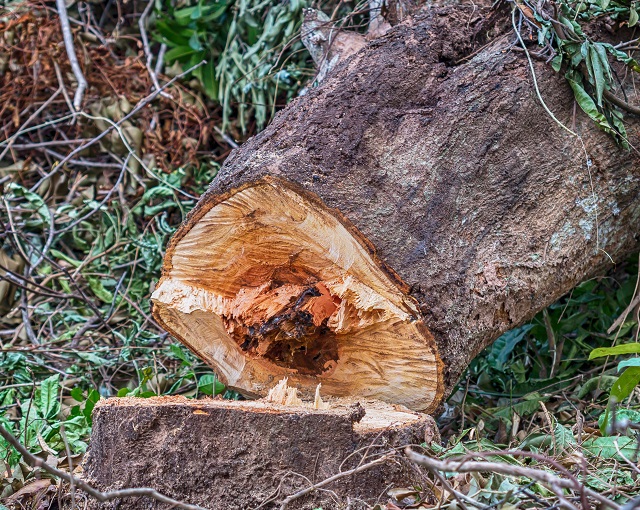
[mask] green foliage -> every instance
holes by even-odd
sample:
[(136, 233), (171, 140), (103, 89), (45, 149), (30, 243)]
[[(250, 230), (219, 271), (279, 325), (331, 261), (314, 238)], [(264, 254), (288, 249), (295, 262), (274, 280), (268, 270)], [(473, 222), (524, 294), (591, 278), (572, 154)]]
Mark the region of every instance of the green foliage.
[[(61, 411), (61, 395), (60, 376), (56, 374), (45, 379), (32, 392), (31, 397), (25, 399), (20, 402), (21, 417), (17, 425), (4, 417), (0, 418), (0, 422), (4, 427), (13, 432), (33, 454), (46, 453), (52, 450), (57, 453), (63, 452), (65, 448), (64, 441), (66, 440), (72, 453), (80, 453), (85, 451), (87, 445), (85, 441), (91, 425), (90, 412), (86, 414), (82, 412), (81, 408), (93, 407), (97, 398), (92, 404), (89, 398), (83, 399), (81, 404), (65, 415)], [(7, 459), (9, 465), (15, 468), (20, 459), (19, 455), (4, 439), (0, 439), (0, 458)]]
[(157, 40), (166, 44), (169, 49), (164, 57), (168, 63), (179, 62), (185, 70), (204, 60), (206, 64), (192, 71), (208, 97), (223, 106), (223, 131), (233, 117), (237, 118), (242, 131), (246, 133), (248, 120), (254, 117), (259, 130), (263, 128), (277, 104), (280, 94), (289, 100), (303, 85), (308, 56), (298, 36), (302, 20), (302, 11), (306, 4), (305, 0), (286, 0), (275, 2), (260, 0), (184, 0), (177, 3), (164, 0), (158, 12), (153, 34)]
[[(635, 387), (635, 375), (637, 358), (624, 362), (620, 368), (631, 372), (622, 379), (613, 374), (614, 367), (597, 372), (597, 368), (609, 355), (640, 352), (635, 342), (610, 347), (615, 338), (623, 339), (633, 335), (637, 324), (631, 320), (624, 323), (619, 331), (608, 335), (607, 331), (633, 298), (637, 263), (634, 259), (619, 271), (616, 277), (587, 281), (575, 288), (569, 295), (539, 314), (529, 323), (506, 333), (474, 360), (468, 369), (467, 382), (460, 382), (460, 391), (466, 394), (465, 402), (469, 410), (483, 420), (487, 427), (496, 428), (500, 422), (510, 424), (515, 413), (521, 417), (530, 416), (541, 410), (540, 402), (549, 402), (555, 393), (561, 392), (576, 399), (597, 398), (609, 392), (620, 397)], [(596, 420), (604, 406), (588, 409)], [(584, 377), (590, 370), (594, 375)], [(564, 406), (571, 408), (565, 401)]]
[[(210, 369), (184, 349), (176, 345), (150, 322), (150, 294), (160, 272), (164, 248), (170, 236), (196, 202), (178, 194), (177, 187), (199, 195), (217, 172), (217, 166), (206, 166), (200, 169), (179, 168), (162, 176), (162, 181), (146, 177), (141, 181), (144, 188), (134, 201), (112, 201), (108, 207), (101, 206), (91, 197), (91, 188), (100, 186), (100, 174), (84, 173), (81, 181), (85, 187), (86, 201), (47, 206), (48, 187), (32, 191), (17, 183), (8, 183), (3, 199), (9, 207), (0, 209), (0, 221), (5, 225), (12, 223), (20, 234), (12, 237), (0, 237), (0, 252), (9, 256), (24, 252), (31, 264), (33, 278), (42, 284), (32, 295), (29, 310), (38, 345), (32, 345), (24, 330), (17, 329), (16, 345), (3, 343), (0, 352), (0, 422), (36, 454), (66, 456), (62, 429), (73, 454), (83, 453), (90, 430), (92, 410), (101, 397), (130, 395), (142, 397), (177, 394), (192, 396), (223, 393), (225, 389), (213, 376)], [(19, 454), (0, 441), (0, 455), (13, 470), (18, 468)], [(0, 316), (6, 330), (19, 324), (21, 317)], [(20, 300), (20, 287), (15, 287), (9, 299)], [(52, 222), (56, 228), (56, 235), (48, 239)]]
[[(606, 93), (614, 91), (616, 78), (612, 69), (610, 59), (624, 64), (631, 72), (640, 72), (640, 65), (628, 53), (608, 43), (592, 40), (583, 30), (584, 25), (598, 18), (607, 16), (616, 21), (627, 21), (628, 26), (633, 26), (639, 21), (635, 2), (603, 0), (560, 0), (553, 3), (554, 14), (539, 8), (544, 4), (531, 5), (516, 1), (523, 15), (538, 32), (538, 44), (553, 52), (550, 56), (553, 69), (559, 72), (564, 65), (566, 78), (572, 88), (576, 101), (583, 111), (604, 131), (612, 135), (624, 148), (629, 148), (626, 131), (623, 121), (623, 111), (606, 97)], [(529, 12), (530, 8), (533, 13), (533, 20)]]

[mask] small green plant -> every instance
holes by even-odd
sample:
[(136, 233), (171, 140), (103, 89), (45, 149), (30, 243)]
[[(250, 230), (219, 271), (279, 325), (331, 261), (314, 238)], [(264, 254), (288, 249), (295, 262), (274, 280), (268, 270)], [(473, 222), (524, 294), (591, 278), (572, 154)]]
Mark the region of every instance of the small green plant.
[[(640, 357), (636, 356), (631, 358), (620, 361), (617, 366), (617, 372), (621, 374), (616, 378), (611, 387), (609, 398), (609, 405), (599, 421), (600, 428), (603, 434), (611, 432), (610, 427), (613, 409), (616, 405), (625, 401), (640, 383)], [(640, 354), (640, 343), (634, 342), (610, 347), (606, 347), (595, 349), (590, 353), (590, 359), (595, 359), (607, 357), (617, 357), (629, 354)], [(632, 414), (627, 413), (624, 417), (635, 422), (640, 422), (640, 412), (632, 410)], [(624, 334), (637, 324), (633, 320), (632, 322), (624, 324), (619, 333)], [(616, 411), (619, 417), (621, 411)]]
[(558, 72), (565, 68), (565, 76), (573, 91), (575, 99), (580, 107), (601, 129), (614, 137), (618, 143), (627, 148), (629, 147), (626, 131), (623, 121), (623, 112), (635, 109), (613, 94), (617, 77), (609, 59), (619, 62), (633, 72), (640, 72), (640, 66), (636, 60), (631, 57), (628, 51), (634, 48), (635, 40), (615, 46), (605, 42), (593, 40), (584, 30), (585, 26), (597, 19), (607, 18), (614, 22), (632, 27), (638, 23), (638, 14), (636, 2), (623, 0), (563, 0), (548, 2), (529, 3), (525, 0), (516, 0), (515, 4), (532, 28), (537, 30), (538, 43), (543, 49), (542, 54), (549, 59), (554, 70)]
[(277, 105), (278, 97), (282, 95), (288, 100), (304, 85), (308, 56), (298, 36), (302, 20), (302, 11), (306, 4), (305, 0), (287, 0), (276, 2), (253, 0), (185, 0), (177, 3), (165, 0), (157, 14), (154, 32), (156, 40), (165, 43), (169, 49), (164, 57), (168, 64), (179, 62), (185, 70), (206, 59), (206, 64), (193, 71), (209, 98), (220, 103), (223, 109), (223, 131), (235, 116), (242, 131), (246, 132), (250, 116), (255, 118), (258, 129), (262, 129)]
[[(66, 411), (62, 413), (60, 376), (56, 374), (41, 381), (39, 385), (35, 386), (30, 397), (20, 401), (20, 420), (16, 423), (11, 421), (5, 416), (0, 416), (0, 423), (8, 430), (14, 433), (32, 453), (53, 453), (58, 454), (66, 450), (65, 441), (73, 454), (85, 452), (87, 445), (85, 441), (91, 426), (91, 412), (99, 398), (99, 394), (93, 390), (86, 395), (78, 388), (74, 388), (71, 392), (72, 397), (78, 403)], [(21, 457), (4, 439), (0, 439), (0, 456), (11, 466), (16, 467)], [(5, 394), (3, 399), (5, 403), (13, 395)]]

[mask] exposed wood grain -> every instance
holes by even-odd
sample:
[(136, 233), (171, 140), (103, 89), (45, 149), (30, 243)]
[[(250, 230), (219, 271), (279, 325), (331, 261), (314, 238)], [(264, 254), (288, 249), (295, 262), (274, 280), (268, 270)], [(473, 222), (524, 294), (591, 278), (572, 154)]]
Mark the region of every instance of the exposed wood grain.
[(225, 383), (246, 394), (264, 396), (279, 379), (286, 377), (307, 397), (312, 398), (320, 381), (326, 394), (338, 396), (358, 395), (395, 402), (417, 410), (431, 410), (442, 394), (441, 367), (433, 339), (421, 320), (415, 301), (409, 297), (395, 275), (388, 273), (377, 261), (371, 249), (354, 228), (315, 199), (279, 179), (266, 178), (229, 194), (210, 206), (169, 251), (165, 272), (153, 296), (154, 314), (158, 321), (216, 369)]

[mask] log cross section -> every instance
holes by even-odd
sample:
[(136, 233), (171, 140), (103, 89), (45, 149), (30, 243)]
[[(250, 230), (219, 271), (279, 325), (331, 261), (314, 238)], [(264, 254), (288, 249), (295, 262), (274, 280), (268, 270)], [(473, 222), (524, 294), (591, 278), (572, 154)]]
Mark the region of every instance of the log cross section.
[(339, 212), (329, 209), (315, 196), (282, 179), (267, 177), (205, 202), (201, 201), (189, 220), (181, 227), (168, 248), (162, 278), (153, 296), (155, 318), (191, 350), (211, 365), (226, 384), (248, 396), (263, 396), (283, 376), (300, 389), (303, 396), (312, 397), (318, 382), (327, 395), (377, 398), (427, 412), (439, 403), (442, 393), (442, 371), (436, 345), (404, 283), (377, 258), (370, 244)]

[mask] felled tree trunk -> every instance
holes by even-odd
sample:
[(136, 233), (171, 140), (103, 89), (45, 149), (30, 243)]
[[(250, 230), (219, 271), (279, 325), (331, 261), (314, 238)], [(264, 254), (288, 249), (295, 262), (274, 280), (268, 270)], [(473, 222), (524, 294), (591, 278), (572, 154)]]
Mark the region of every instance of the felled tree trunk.
[[(431, 9), (396, 27), (339, 65), (320, 87), (295, 100), (259, 135), (234, 152), (168, 247), (162, 278), (153, 296), (155, 319), (217, 370), (224, 382), (248, 395), (263, 395), (283, 375), (310, 394), (319, 381), (328, 394), (375, 397), (419, 410), (434, 410), (475, 355), (505, 331), (522, 323), (584, 279), (598, 273), (640, 246), (640, 172), (636, 153), (622, 150), (578, 110), (565, 80), (542, 61), (534, 64), (541, 95), (556, 117), (582, 135), (580, 139), (569, 134), (547, 115), (535, 93), (525, 54), (514, 51), (509, 14), (502, 12), (503, 26), (472, 5)], [(628, 127), (632, 145), (637, 137), (637, 123)]]

